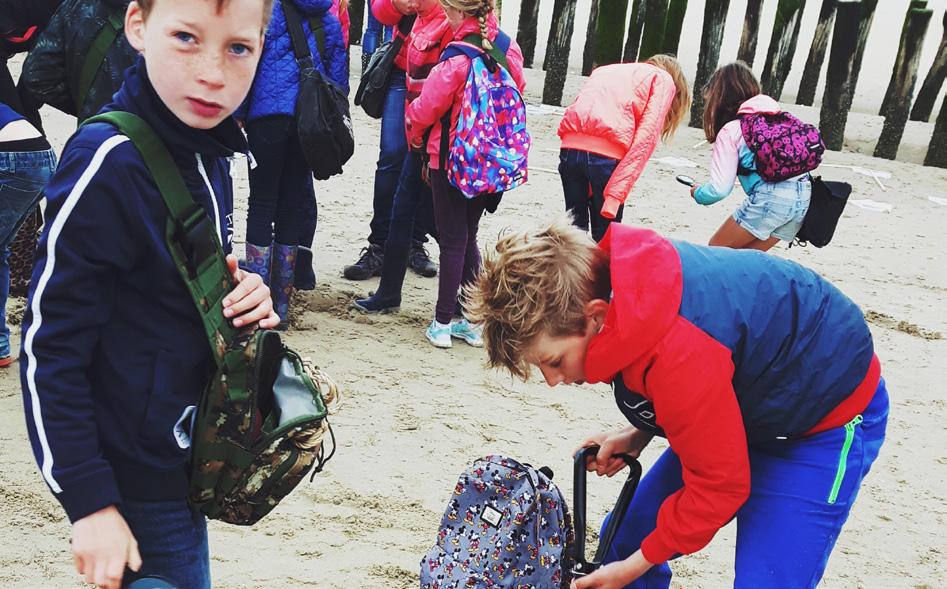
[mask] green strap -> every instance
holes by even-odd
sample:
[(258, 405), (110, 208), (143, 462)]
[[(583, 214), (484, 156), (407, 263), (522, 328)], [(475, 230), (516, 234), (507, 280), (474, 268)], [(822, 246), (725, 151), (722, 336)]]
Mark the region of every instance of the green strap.
[(835, 504), (847, 469), (847, 460), (854, 437), (855, 427), (861, 423), (863, 419), (861, 415), (859, 415), (844, 426), (845, 430), (845, 438), (841, 452), (835, 479), (828, 498), (828, 504)]
[(106, 55), (120, 32), (123, 30), (123, 24), (124, 10), (120, 10), (109, 15), (107, 21), (95, 38), (83, 63), (79, 78), (76, 96), (76, 113), (80, 112), (85, 104), (95, 78), (104, 62)]
[[(505, 53), (498, 48), (495, 43), (491, 43), (492, 48), (488, 53), (505, 69), (509, 72), (510, 71), (508, 61)], [(482, 43), (483, 39), (482, 35), (476, 33), (472, 33), (465, 36), (462, 40), (463, 42), (476, 46), (474, 47), (482, 48)]]
[(199, 313), (215, 360), (220, 367), (225, 363), (225, 351), (234, 340), (237, 332), (223, 314), (223, 299), (235, 286), (213, 223), (202, 206), (195, 202), (170, 154), (164, 144), (145, 121), (132, 113), (115, 111), (97, 115), (86, 120), (83, 125), (99, 122), (111, 124), (131, 140), (140, 153), (159, 190), (169, 212), (165, 235), (166, 243)]

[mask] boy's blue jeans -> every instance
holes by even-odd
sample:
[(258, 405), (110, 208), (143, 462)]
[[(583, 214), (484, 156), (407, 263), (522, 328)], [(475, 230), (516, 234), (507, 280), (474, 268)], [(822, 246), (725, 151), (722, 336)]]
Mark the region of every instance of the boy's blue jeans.
[(176, 501), (144, 502), (124, 500), (120, 510), (137, 541), (142, 561), (141, 570), (136, 574), (127, 569), (122, 584), (127, 584), (143, 576), (160, 576), (172, 582), (178, 589), (210, 589), (211, 584), (206, 520), (203, 515), (192, 510), (185, 499)]
[(9, 247), (16, 235), (17, 230), (42, 197), (45, 186), (56, 165), (56, 157), (52, 150), (29, 152), (0, 152), (0, 358), (10, 356), (9, 337), (10, 333), (6, 321), (6, 304), (9, 293), (9, 267), (7, 262), (9, 254)]
[(619, 207), (614, 220), (607, 219), (600, 214), (604, 204), (604, 191), (612, 175), (619, 164), (618, 160), (589, 152), (571, 149), (561, 149), (559, 169), (564, 192), (566, 210), (572, 212), (574, 225), (587, 231), (591, 225), (592, 238), (597, 242), (601, 240), (611, 222), (622, 222), (623, 205)]
[[(884, 441), (889, 402), (883, 379), (871, 402), (861, 416), (849, 424), (802, 439), (774, 441), (750, 446), (751, 496), (736, 514), (737, 530), (734, 588), (784, 587), (815, 588), (821, 579), (829, 557), (861, 486)], [(644, 538), (655, 529), (658, 510), (665, 498), (682, 487), (681, 463), (670, 448), (663, 454), (642, 479), (605, 561), (612, 562), (626, 558), (636, 552)], [(667, 589), (671, 582), (671, 570), (666, 562), (651, 569), (625, 589)]]

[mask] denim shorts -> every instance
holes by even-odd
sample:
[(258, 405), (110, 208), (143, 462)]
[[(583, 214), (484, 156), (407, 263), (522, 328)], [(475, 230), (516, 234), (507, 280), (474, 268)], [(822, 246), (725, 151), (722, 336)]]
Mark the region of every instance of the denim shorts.
[(52, 150), (30, 152), (0, 152), (0, 247), (5, 249), (13, 240), (20, 225), (42, 197), (46, 183), (56, 166), (56, 156)]
[(766, 240), (774, 236), (784, 241), (792, 241), (801, 227), (805, 215), (808, 209), (811, 195), (811, 184), (808, 175), (776, 183), (765, 183), (760, 185), (742, 204), (732, 215), (734, 221), (758, 239)]

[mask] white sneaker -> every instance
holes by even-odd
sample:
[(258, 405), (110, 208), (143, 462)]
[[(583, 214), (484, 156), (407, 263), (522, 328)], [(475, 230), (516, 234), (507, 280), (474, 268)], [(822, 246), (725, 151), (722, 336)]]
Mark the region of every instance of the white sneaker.
[(452, 323), (450, 333), (451, 337), (463, 340), (468, 344), (474, 347), (483, 347), (482, 330), (482, 326), (469, 323), (466, 319), (461, 319)]
[(435, 318), (426, 330), (426, 337), (435, 347), (442, 348), (452, 348), (452, 343), (451, 337), (452, 333), (452, 326), (449, 324), (439, 324)]

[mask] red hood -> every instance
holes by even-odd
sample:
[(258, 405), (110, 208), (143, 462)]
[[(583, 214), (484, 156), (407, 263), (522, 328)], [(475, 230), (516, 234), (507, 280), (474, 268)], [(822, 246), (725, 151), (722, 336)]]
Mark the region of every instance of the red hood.
[[(470, 34), (480, 34), (481, 31), (478, 19), (474, 17), (467, 17), (461, 24), (461, 25), (454, 33), (453, 39), (457, 41), (461, 40), (466, 36)], [(495, 13), (490, 13), (487, 18), (487, 34), (489, 41), (495, 39), (499, 30), (499, 25)]]
[(587, 351), (585, 373), (587, 382), (610, 382), (616, 374), (650, 350), (659, 342), (678, 317), (682, 293), (682, 275), (680, 257), (670, 242), (653, 231), (613, 223), (598, 246), (609, 253), (612, 298), (603, 327), (590, 343)]

